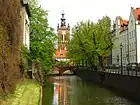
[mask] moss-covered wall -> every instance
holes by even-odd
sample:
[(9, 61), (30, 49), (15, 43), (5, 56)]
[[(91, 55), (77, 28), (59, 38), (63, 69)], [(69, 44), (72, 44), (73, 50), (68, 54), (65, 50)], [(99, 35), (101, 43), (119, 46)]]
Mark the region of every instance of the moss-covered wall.
[(0, 0), (0, 94), (6, 94), (13, 90), (14, 89), (17, 82), (21, 77), (20, 68), (19, 69), (20, 59), (20, 44), (21, 40), (20, 39), (22, 34), (21, 27), (21, 16), (20, 14), (21, 4), (20, 0)]

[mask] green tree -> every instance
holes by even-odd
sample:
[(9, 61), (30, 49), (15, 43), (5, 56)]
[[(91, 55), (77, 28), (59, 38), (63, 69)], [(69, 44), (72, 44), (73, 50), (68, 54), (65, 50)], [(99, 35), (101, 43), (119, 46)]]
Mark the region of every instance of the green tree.
[(76, 60), (80, 60), (83, 59), (83, 62), (88, 62), (92, 68), (99, 62), (100, 67), (103, 68), (103, 63), (104, 59), (103, 58), (109, 55), (113, 46), (113, 39), (114, 39), (110, 29), (111, 27), (111, 21), (109, 17), (106, 16), (104, 17), (96, 23), (91, 22), (93, 21), (89, 21), (83, 22), (83, 21), (79, 23), (73, 28), (72, 33), (72, 38), (68, 46), (70, 50), (68, 54), (69, 57)]
[(30, 19), (31, 24), (30, 29), (30, 49), (31, 59), (34, 60), (39, 60), (42, 64), (43, 69), (46, 76), (47, 73), (51, 68), (53, 64), (53, 56), (55, 51), (55, 47), (53, 46), (55, 46), (56, 34), (54, 32), (53, 28), (49, 27), (47, 16), (48, 16), (48, 12), (42, 8), (38, 6), (38, 2), (37, 0), (33, 1), (35, 0), (30, 0), (31, 8), (31, 13), (32, 15)]
[(70, 50), (70, 52), (68, 54), (69, 57), (74, 59), (77, 60), (81, 60), (82, 58), (83, 62), (87, 62), (88, 63), (92, 66), (94, 66), (95, 59), (94, 52), (95, 54), (95, 49), (93, 43), (92, 39), (91, 41), (93, 31), (93, 27), (95, 27), (95, 24), (93, 22), (89, 21), (83, 22), (83, 21), (79, 23), (73, 28), (72, 33), (73, 33), (72, 36), (72, 40), (70, 42), (69, 46), (68, 46)]
[(99, 63), (102, 69), (104, 66), (104, 58), (108, 56), (110, 53), (112, 49), (113, 45), (114, 35), (112, 35), (111, 28), (111, 21), (109, 17), (106, 16), (104, 17), (100, 20), (98, 20), (97, 27), (96, 26), (96, 31), (94, 33), (93, 37), (94, 43), (96, 50), (97, 55), (98, 57)]

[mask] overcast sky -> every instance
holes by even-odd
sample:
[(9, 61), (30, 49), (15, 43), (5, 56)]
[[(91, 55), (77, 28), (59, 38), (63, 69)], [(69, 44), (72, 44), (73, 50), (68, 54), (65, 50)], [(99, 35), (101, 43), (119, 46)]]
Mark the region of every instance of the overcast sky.
[(140, 7), (140, 0), (40, 0), (40, 5), (41, 3), (42, 7), (49, 11), (49, 15), (48, 18), (50, 26), (52, 26), (56, 31), (57, 23), (60, 23), (60, 21), (62, 10), (64, 10), (66, 19), (66, 22), (70, 24), (71, 27), (77, 23), (78, 21), (83, 20), (88, 20), (88, 19), (92, 20), (96, 22), (99, 18), (103, 18), (101, 17), (107, 15), (113, 20), (114, 20), (116, 16), (121, 16), (125, 19), (128, 19), (129, 17), (130, 11), (130, 7)]

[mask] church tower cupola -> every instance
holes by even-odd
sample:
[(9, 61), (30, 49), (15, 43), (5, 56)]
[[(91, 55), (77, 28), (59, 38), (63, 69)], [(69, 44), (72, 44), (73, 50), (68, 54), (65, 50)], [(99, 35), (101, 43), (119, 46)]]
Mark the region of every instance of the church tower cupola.
[(66, 24), (65, 20), (66, 20), (64, 16), (65, 16), (64, 11), (62, 13), (61, 23), (61, 27), (66, 26)]

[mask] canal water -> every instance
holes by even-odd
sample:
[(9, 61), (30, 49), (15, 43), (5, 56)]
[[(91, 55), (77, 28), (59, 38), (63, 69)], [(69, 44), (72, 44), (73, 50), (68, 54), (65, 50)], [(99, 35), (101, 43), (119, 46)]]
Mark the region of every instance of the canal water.
[(126, 99), (116, 95), (116, 94), (104, 88), (102, 88), (91, 83), (86, 82), (81, 80), (79, 77), (73, 76), (58, 76), (54, 77), (50, 77), (49, 79), (50, 83), (49, 82), (45, 88), (44, 87), (43, 94), (43, 105), (138, 105)]

